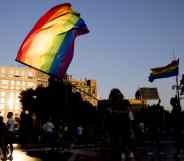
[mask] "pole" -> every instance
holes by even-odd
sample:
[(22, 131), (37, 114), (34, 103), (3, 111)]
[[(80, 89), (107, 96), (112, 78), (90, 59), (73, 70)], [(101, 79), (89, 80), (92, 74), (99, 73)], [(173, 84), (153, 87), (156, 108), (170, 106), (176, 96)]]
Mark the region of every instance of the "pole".
[(180, 99), (179, 88), (178, 75), (176, 75), (176, 95), (178, 103), (179, 107), (180, 105)]
[(179, 86), (178, 79), (178, 75), (176, 75), (176, 96), (178, 99), (179, 95)]

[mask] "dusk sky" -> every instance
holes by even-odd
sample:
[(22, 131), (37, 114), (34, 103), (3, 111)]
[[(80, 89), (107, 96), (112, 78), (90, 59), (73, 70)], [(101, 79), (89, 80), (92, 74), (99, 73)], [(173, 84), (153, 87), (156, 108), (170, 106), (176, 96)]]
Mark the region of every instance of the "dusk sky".
[[(2, 0), (0, 7), (0, 58), (0, 66), (24, 66), (14, 61), (21, 44), (25, 37), (32, 28), (41, 15), (54, 6), (61, 3), (70, 2), (75, 10), (79, 12), (90, 30), (90, 33), (81, 36), (76, 39), (73, 59), (67, 73), (72, 75), (74, 79), (97, 79), (98, 95), (104, 99), (108, 98), (109, 93), (112, 88), (119, 88), (124, 94), (126, 98), (133, 98), (137, 89), (141, 87), (157, 87), (162, 101), (161, 104), (170, 110), (170, 98), (174, 96), (176, 92), (170, 87), (176, 82), (174, 77), (162, 79), (156, 79), (152, 84), (147, 80), (150, 73), (150, 68), (164, 66), (171, 62), (174, 57), (180, 58), (179, 70), (180, 74), (179, 79), (184, 71), (184, 0), (91, 0), (68, 0), (70, 1), (54, 0)], [(184, 110), (184, 105), (182, 102), (183, 108)]]

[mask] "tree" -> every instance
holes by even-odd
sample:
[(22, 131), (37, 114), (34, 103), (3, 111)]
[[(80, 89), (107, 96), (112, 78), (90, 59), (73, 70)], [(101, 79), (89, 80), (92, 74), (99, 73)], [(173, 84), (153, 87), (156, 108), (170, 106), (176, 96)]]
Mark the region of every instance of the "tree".
[(22, 105), (22, 107), (24, 111), (27, 110), (31, 113), (33, 113), (33, 112), (39, 117), (42, 119), (45, 119), (50, 116), (56, 119), (62, 115), (65, 104), (65, 100), (64, 95), (65, 95), (64, 86), (62, 82), (63, 81), (55, 81), (54, 83), (52, 79), (52, 82), (49, 82), (49, 86), (48, 87), (38, 86), (35, 90), (33, 89), (29, 89), (25, 90), (20, 93), (20, 101)]
[(33, 89), (29, 88), (30, 89), (24, 90), (20, 93), (19, 99), (20, 97), (20, 101), (22, 104), (22, 106), (23, 110), (27, 110), (30, 111), (34, 110), (35, 103), (34, 96), (35, 91)]
[(27, 110), (31, 113), (35, 113), (37, 117), (38, 117), (42, 120), (44, 120), (51, 116), (55, 121), (62, 120), (68, 122), (72, 122), (78, 124), (84, 123), (87, 119), (89, 122), (89, 118), (93, 118), (91, 117), (95, 112), (91, 109), (95, 109), (89, 102), (85, 102), (83, 101), (80, 93), (78, 92), (73, 92), (71, 83), (68, 81), (59, 80), (55, 78), (50, 78), (48, 87), (39, 86), (34, 90), (35, 89), (30, 89), (22, 91), (20, 95), (20, 100), (22, 104), (23, 110)]

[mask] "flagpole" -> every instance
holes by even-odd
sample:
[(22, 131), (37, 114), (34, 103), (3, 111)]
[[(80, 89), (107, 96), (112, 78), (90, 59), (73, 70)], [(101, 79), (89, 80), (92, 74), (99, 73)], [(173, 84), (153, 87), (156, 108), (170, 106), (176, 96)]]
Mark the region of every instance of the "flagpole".
[[(178, 102), (179, 100), (179, 106), (180, 104), (179, 91), (179, 86), (178, 77), (178, 73), (176, 76), (176, 95)], [(175, 48), (173, 48), (173, 59), (176, 60), (177, 60), (176, 57), (175, 52)], [(179, 67), (178, 66), (178, 68), (179, 68)], [(179, 72), (179, 71), (178, 70), (178, 72)]]
[(179, 88), (178, 75), (176, 75), (176, 95), (179, 101)]
[[(179, 81), (178, 80), (179, 70), (178, 73), (176, 76), (176, 95), (179, 107), (180, 108), (181, 108), (180, 99), (179, 86)], [(178, 66), (178, 68), (179, 68), (179, 67)]]

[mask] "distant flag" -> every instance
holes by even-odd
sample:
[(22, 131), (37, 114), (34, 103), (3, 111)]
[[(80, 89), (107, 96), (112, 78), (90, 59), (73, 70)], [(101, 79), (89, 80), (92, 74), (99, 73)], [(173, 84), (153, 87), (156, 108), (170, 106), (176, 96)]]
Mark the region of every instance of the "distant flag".
[(153, 79), (166, 78), (174, 76), (177, 76), (179, 71), (179, 59), (176, 60), (174, 60), (169, 64), (165, 66), (161, 67), (153, 68), (151, 69), (151, 73), (149, 77), (149, 81), (152, 82), (155, 80)]
[(16, 60), (17, 61), (24, 64), (46, 73), (57, 77), (62, 79), (73, 57), (74, 45), (74, 41), (76, 37), (82, 34), (88, 33), (89, 31), (84, 21), (80, 18), (80, 14), (72, 10), (71, 5), (72, 4), (66, 3), (55, 6), (52, 8), (41, 17), (27, 36), (21, 45), (17, 55)]

